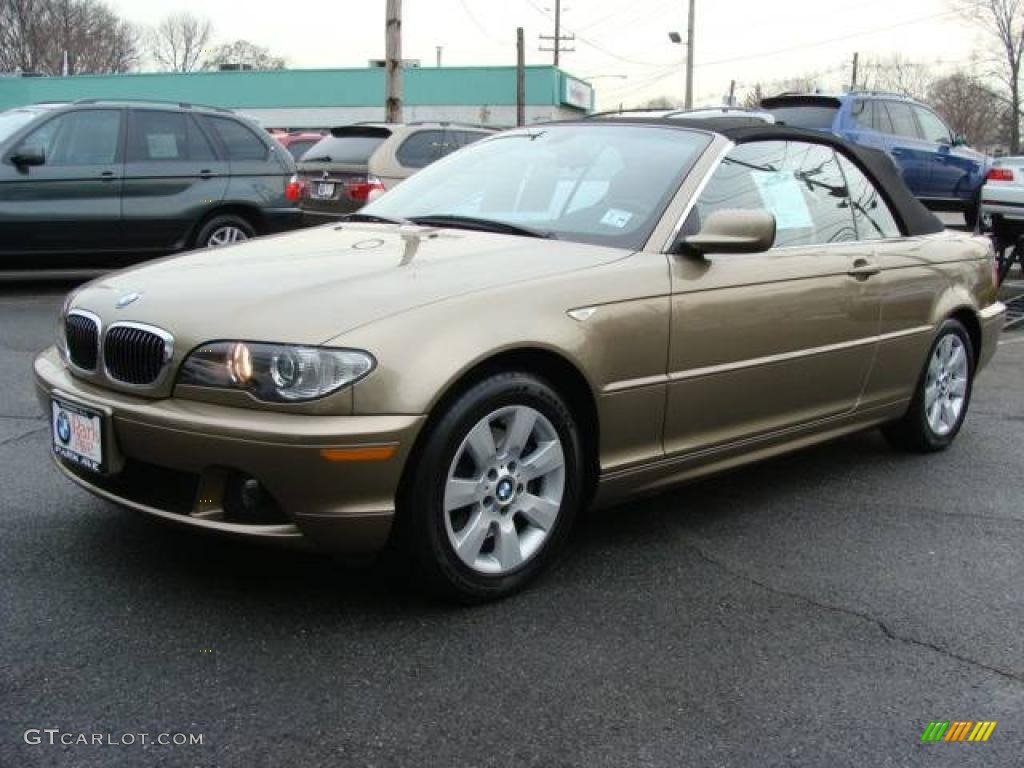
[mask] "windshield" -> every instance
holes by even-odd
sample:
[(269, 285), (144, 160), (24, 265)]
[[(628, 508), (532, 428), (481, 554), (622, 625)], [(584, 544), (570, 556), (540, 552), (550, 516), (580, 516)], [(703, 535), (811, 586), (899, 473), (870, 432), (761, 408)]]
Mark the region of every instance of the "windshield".
[(40, 109), (14, 109), (9, 111), (0, 112), (0, 142), (4, 141), (25, 125), (43, 113)]
[(555, 125), (513, 130), (472, 144), (426, 168), (363, 209), (365, 214), (392, 219), (426, 219), (443, 227), (438, 217), (464, 217), (525, 228), (554, 238), (631, 249), (642, 248), (686, 174), (710, 141), (710, 136), (688, 129), (619, 125)]
[(302, 155), (300, 162), (324, 162), (338, 164), (350, 164), (365, 165), (376, 150), (391, 134), (385, 129), (366, 129), (338, 135), (328, 135), (318, 141)]

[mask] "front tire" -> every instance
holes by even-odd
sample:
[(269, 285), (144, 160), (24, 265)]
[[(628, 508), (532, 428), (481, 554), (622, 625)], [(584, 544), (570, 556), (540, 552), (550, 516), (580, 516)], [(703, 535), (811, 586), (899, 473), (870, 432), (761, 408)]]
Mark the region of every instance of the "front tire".
[(518, 591), (550, 565), (567, 536), (580, 504), (583, 474), (580, 432), (564, 399), (545, 381), (529, 373), (512, 372), (494, 375), (473, 386), (455, 400), (430, 430), (416, 457), (399, 503), (398, 542), (412, 559), (428, 585), (448, 598), (470, 603), (504, 597)]
[(884, 436), (897, 448), (925, 453), (943, 450), (952, 444), (961, 428), (967, 412), (972, 392), (975, 366), (975, 353), (970, 337), (962, 323), (951, 317), (943, 323), (931, 346), (912, 401), (905, 415), (899, 420), (883, 427)]

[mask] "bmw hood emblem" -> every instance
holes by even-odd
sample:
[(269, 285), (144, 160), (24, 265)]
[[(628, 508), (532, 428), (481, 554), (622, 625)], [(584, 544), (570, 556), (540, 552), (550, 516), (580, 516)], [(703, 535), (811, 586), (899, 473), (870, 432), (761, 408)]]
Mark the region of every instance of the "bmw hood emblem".
[(116, 308), (123, 308), (137, 301), (141, 297), (141, 293), (137, 292), (131, 292), (123, 295), (116, 301)]

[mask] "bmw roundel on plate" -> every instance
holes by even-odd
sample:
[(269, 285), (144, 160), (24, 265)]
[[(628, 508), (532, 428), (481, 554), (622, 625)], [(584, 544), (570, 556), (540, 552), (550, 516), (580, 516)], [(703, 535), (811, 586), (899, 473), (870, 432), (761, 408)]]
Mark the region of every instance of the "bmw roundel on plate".
[(928, 453), (949, 446), (965, 421), (975, 375), (994, 354), (1005, 308), (996, 299), (991, 247), (971, 234), (949, 232), (910, 196), (885, 156), (825, 135), (776, 126), (650, 118), (539, 125), (494, 135), (450, 155), (344, 220), (312, 229), (161, 261), (101, 278), (70, 294), (61, 313), (57, 343), (34, 361), (39, 396), (52, 416), (55, 462), (69, 478), (95, 494), (142, 512), (197, 529), (336, 552), (372, 552), (393, 539), (429, 583), (450, 596), (476, 601), (508, 594), (528, 583), (556, 557), (578, 512), (861, 429), (880, 427), (896, 446)]

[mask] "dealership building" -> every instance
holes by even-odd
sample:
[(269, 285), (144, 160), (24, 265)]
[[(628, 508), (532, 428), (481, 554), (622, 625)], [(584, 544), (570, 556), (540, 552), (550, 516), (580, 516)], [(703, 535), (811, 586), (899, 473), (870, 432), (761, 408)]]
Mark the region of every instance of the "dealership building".
[[(384, 119), (385, 71), (378, 66), (362, 68), (259, 71), (217, 71), (185, 73), (150, 73), (61, 77), (0, 77), (0, 109), (40, 102), (63, 102), (81, 99), (128, 99), (194, 103), (229, 108), (253, 117), (267, 128), (325, 128), (335, 125)], [(516, 69), (512, 67), (409, 67), (403, 69), (403, 120), (408, 121), (454, 121), (508, 127), (516, 123)], [(592, 110), (595, 95), (590, 84), (551, 66), (528, 66), (525, 73), (526, 123), (577, 117)]]

